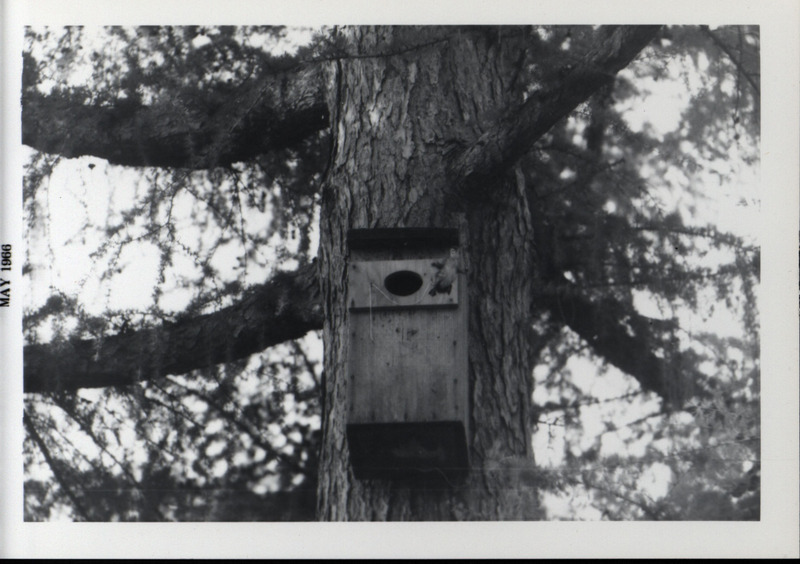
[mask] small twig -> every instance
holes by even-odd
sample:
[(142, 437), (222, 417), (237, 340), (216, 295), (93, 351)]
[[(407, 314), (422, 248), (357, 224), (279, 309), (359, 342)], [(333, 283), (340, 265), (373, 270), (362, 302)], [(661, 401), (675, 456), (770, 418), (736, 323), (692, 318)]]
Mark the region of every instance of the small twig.
[(760, 88), (750, 73), (745, 69), (740, 60), (736, 58), (728, 46), (712, 32), (708, 26), (701, 26), (701, 30), (725, 53), (750, 84), (760, 99)]
[(88, 513), (68, 484), (67, 480), (62, 474), (58, 467), (57, 461), (52, 456), (44, 441), (35, 429), (35, 426), (27, 413), (23, 413), (23, 422), (26, 429), (42, 453), (48, 465), (62, 489), (73, 504), (76, 511), (86, 522), (91, 520)]

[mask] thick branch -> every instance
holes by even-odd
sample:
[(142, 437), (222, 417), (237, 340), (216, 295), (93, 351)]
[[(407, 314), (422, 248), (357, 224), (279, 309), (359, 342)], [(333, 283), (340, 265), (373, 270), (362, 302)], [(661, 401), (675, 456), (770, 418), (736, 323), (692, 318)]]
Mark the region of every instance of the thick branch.
[(499, 125), (483, 135), (474, 143), (458, 154), (451, 164), (454, 183), (461, 194), (485, 184), (485, 179), (492, 177), (505, 170), (530, 149), (537, 140), (593, 93), (613, 80), (617, 72), (626, 67), (657, 33), (660, 26), (622, 26), (599, 30), (603, 38), (598, 48), (587, 54), (583, 61), (548, 89), (534, 94), (518, 109), (501, 121)]
[(268, 75), (244, 84), (226, 97), (221, 105), (214, 105), (211, 100), (200, 100), (196, 93), (182, 97), (180, 92), (168, 100), (160, 99), (151, 106), (123, 100), (112, 106), (86, 105), (79, 96), (60, 93), (44, 95), (32, 89), (26, 90), (23, 96), (22, 127), (23, 143), (42, 152), (55, 153), (69, 158), (90, 155), (106, 159), (113, 164), (129, 166), (149, 166), (205, 169), (248, 160), (257, 155), (292, 146), (328, 125), (328, 113), (318, 69), (308, 68), (292, 74)]
[(237, 304), (213, 313), (139, 331), (114, 335), (101, 340), (86, 340), (29, 345), (24, 348), (24, 392), (40, 392), (126, 385), (171, 374), (179, 374), (221, 363), (242, 359), (276, 344), (301, 337), (308, 332), (322, 327), (322, 312), (316, 267), (313, 263), (292, 273), (280, 273), (267, 283), (254, 289)]
[(668, 335), (670, 322), (646, 318), (612, 300), (591, 301), (575, 292), (563, 291), (555, 295), (539, 296), (540, 302), (548, 308), (557, 320), (567, 325), (593, 348), (594, 352), (624, 372), (634, 377), (645, 390), (655, 392), (673, 406), (679, 406), (682, 401), (698, 394), (701, 387), (695, 385), (703, 379), (692, 366), (690, 359), (675, 358), (671, 362), (654, 352), (660, 346), (674, 348), (675, 344), (663, 342)]

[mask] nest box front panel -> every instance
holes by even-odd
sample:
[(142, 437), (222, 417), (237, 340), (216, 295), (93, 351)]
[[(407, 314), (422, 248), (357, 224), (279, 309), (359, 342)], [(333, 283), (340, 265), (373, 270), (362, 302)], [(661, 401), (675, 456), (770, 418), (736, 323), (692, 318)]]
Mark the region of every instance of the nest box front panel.
[(466, 307), (460, 303), (459, 280), (454, 281), (449, 293), (431, 293), (432, 280), (437, 271), (430, 258), (387, 261), (358, 261), (350, 264), (349, 306), (351, 310), (348, 421), (352, 423), (413, 422), (461, 420), (465, 417), (467, 400)]

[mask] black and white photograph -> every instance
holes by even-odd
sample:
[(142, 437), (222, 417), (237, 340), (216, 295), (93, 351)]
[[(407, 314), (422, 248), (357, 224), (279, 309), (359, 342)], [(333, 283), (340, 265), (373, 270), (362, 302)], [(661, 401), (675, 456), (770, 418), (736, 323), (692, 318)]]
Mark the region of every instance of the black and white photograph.
[[(0, 304), (19, 311), (17, 432), (4, 435), (3, 464), (16, 464), (12, 513), (19, 527), (189, 523), (249, 529), (255, 523), (425, 522), (512, 523), (546, 543), (536, 523), (648, 522), (652, 534), (677, 524), (749, 527), (797, 551), (797, 519), (772, 527), (762, 488), (762, 466), (795, 471), (797, 447), (762, 431), (772, 412), (762, 400), (762, 385), (782, 386), (797, 401), (797, 364), (762, 360), (766, 336), (781, 333), (763, 320), (772, 289), (762, 278), (762, 248), (776, 192), (792, 193), (783, 207), (798, 215), (796, 174), (766, 186), (762, 144), (763, 41), (773, 41), (759, 18), (716, 21), (696, 18), (674, 23), (564, 23), (532, 12), (498, 22), (482, 20), (294, 23), (255, 18), (194, 25), (138, 18), (134, 24), (19, 21), (15, 73), (3, 68), (4, 92), (17, 92), (19, 120), (16, 175), (19, 239), (3, 238)], [(795, 279), (785, 307), (797, 347), (797, 255), (790, 255)], [(797, 253), (798, 228), (786, 234)]]

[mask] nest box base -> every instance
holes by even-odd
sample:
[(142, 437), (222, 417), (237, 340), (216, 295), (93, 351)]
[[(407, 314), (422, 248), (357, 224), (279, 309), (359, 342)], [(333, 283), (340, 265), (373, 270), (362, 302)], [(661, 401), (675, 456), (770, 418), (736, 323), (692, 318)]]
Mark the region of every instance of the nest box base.
[(440, 421), (436, 422), (393, 423), (360, 423), (347, 425), (347, 436), (354, 475), (358, 479), (387, 479), (414, 482), (428, 482), (443, 481), (452, 485), (465, 479), (469, 467), (466, 434), (463, 423), (459, 421)]

